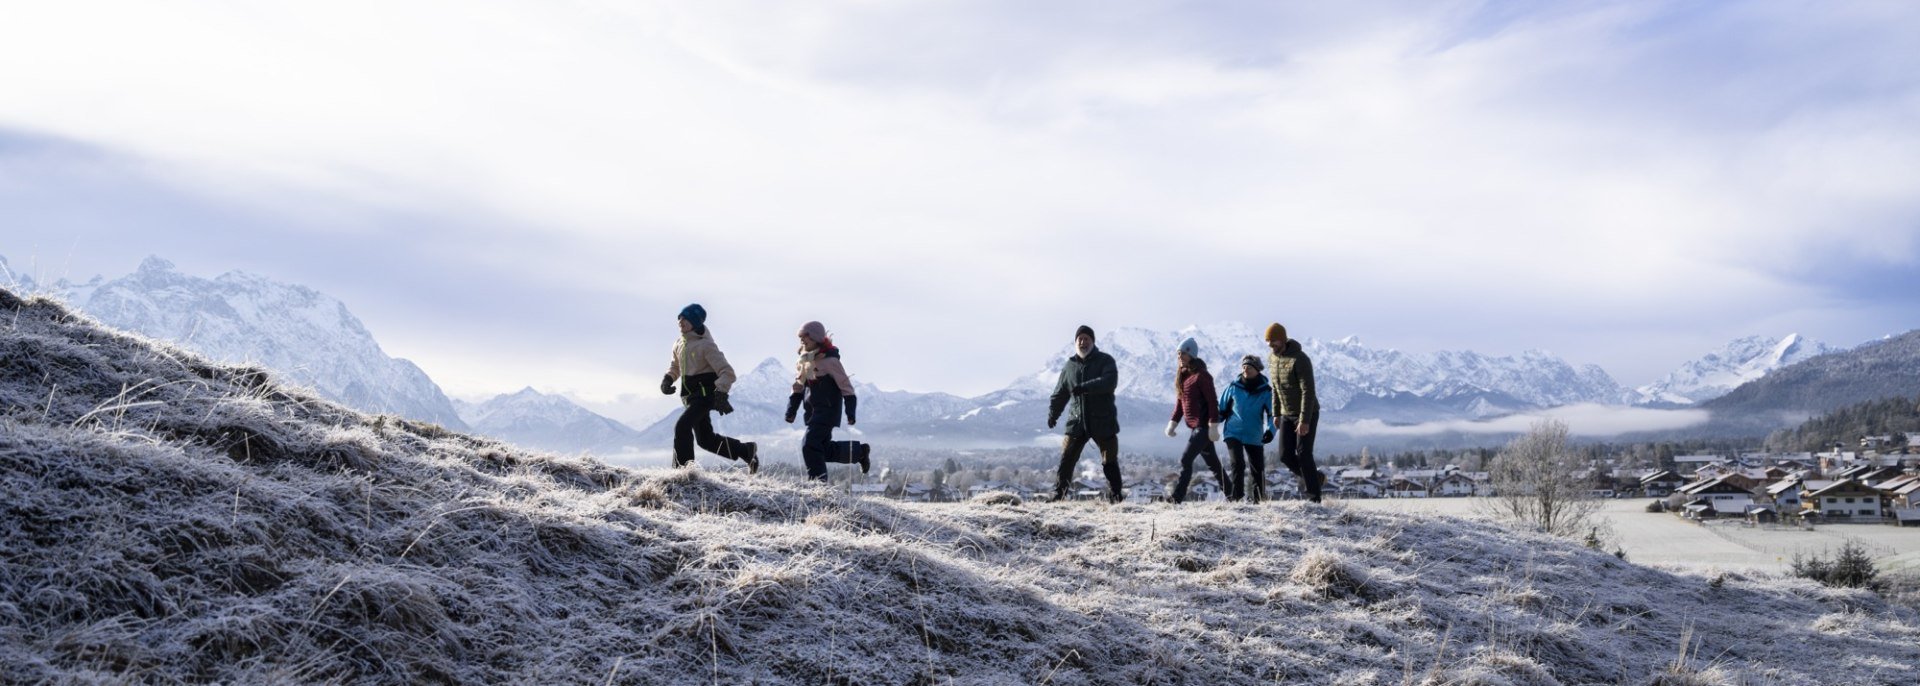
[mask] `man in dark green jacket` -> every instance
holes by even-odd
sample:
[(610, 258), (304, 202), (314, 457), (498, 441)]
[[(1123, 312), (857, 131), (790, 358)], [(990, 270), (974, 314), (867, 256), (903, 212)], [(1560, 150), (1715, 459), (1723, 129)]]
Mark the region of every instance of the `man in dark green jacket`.
[(1320, 410), (1311, 362), (1298, 341), (1289, 338), (1285, 327), (1274, 322), (1266, 329), (1265, 338), (1272, 352), (1268, 360), (1271, 371), (1274, 400), (1273, 413), (1281, 444), (1279, 454), (1282, 463), (1298, 477), (1309, 500), (1316, 503), (1321, 502), (1325, 474), (1318, 469), (1313, 456), (1314, 437)]
[(1051, 429), (1056, 427), (1063, 410), (1068, 410), (1063, 450), (1054, 491), (1054, 501), (1066, 500), (1072, 482), (1074, 467), (1089, 440), (1096, 445), (1102, 454), (1104, 471), (1109, 487), (1107, 498), (1110, 503), (1119, 503), (1124, 497), (1121, 472), (1118, 461), (1118, 425), (1114, 393), (1117, 386), (1117, 365), (1111, 356), (1095, 348), (1095, 334), (1089, 326), (1080, 326), (1075, 335), (1076, 354), (1067, 360), (1051, 397), (1047, 426)]

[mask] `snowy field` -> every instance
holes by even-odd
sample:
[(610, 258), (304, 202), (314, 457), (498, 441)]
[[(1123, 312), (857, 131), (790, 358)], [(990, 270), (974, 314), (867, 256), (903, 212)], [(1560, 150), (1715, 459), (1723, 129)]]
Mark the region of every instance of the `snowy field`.
[[(1816, 554), (1836, 549), (1849, 539), (1859, 540), (1884, 569), (1920, 572), (1920, 529), (1864, 524), (1833, 524), (1817, 526), (1813, 531), (1784, 528), (1755, 528), (1738, 521), (1722, 521), (1699, 525), (1667, 513), (1646, 513), (1647, 499), (1608, 500), (1601, 514), (1612, 525), (1630, 561), (1703, 569), (1707, 568), (1784, 571), (1796, 552)], [(1362, 510), (1408, 513), (1431, 513), (1467, 517), (1475, 516), (1480, 499), (1462, 498), (1342, 500), (1342, 504)]]

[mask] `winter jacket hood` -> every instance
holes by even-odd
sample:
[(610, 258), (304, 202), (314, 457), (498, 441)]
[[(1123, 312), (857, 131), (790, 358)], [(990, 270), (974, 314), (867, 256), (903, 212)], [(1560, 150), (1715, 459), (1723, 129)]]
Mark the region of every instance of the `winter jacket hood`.
[(1225, 438), (1233, 439), (1243, 444), (1252, 445), (1260, 443), (1266, 430), (1271, 426), (1272, 400), (1271, 386), (1263, 374), (1250, 381), (1242, 377), (1236, 377), (1223, 392), (1220, 398), (1221, 413), (1225, 420), (1223, 431)]
[(839, 426), (843, 405), (843, 397), (855, 396), (855, 389), (843, 365), (840, 348), (823, 346), (812, 351), (801, 351), (796, 367), (796, 378), (793, 384), (793, 393), (804, 395), (805, 423), (809, 426), (821, 425)]
[(1178, 398), (1171, 419), (1177, 421), (1184, 419), (1187, 427), (1197, 429), (1204, 428), (1206, 424), (1217, 419), (1219, 415), (1213, 380), (1204, 361), (1198, 358), (1190, 358), (1186, 377), (1180, 381)]

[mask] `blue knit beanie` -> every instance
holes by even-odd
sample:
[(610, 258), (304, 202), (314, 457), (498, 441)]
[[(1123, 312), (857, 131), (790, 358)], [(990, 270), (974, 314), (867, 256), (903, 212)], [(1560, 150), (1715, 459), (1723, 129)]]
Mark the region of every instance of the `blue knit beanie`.
[(1187, 338), (1179, 344), (1177, 351), (1186, 353), (1189, 357), (1198, 358), (1199, 348), (1197, 341), (1192, 338)]
[(687, 306), (681, 310), (678, 316), (687, 320), (692, 326), (695, 331), (703, 333), (705, 328), (704, 324), (707, 314), (703, 307), (696, 303)]

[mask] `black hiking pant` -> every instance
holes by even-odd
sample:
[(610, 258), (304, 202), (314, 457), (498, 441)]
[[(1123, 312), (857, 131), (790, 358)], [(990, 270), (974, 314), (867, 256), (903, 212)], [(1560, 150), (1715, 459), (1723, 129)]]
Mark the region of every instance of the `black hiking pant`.
[(1303, 437), (1298, 434), (1299, 417), (1283, 417), (1280, 421), (1280, 457), (1282, 464), (1300, 479), (1302, 490), (1311, 501), (1319, 502), (1322, 495), (1321, 486), (1326, 477), (1317, 468), (1313, 454), (1314, 440), (1318, 434), (1317, 417), (1309, 424), (1309, 433)]
[(1086, 445), (1090, 442), (1094, 443), (1102, 455), (1103, 469), (1108, 485), (1108, 502), (1119, 502), (1123, 497), (1122, 477), (1118, 460), (1118, 446), (1117, 435), (1093, 437), (1085, 434), (1068, 433), (1063, 442), (1063, 450), (1058, 469), (1054, 495), (1057, 500), (1066, 498), (1070, 490), (1075, 467)]
[(681, 417), (676, 421), (673, 446), (674, 450), (674, 467), (680, 467), (692, 463), (695, 457), (693, 449), (696, 444), (703, 450), (735, 460), (743, 460), (748, 453), (743, 441), (716, 434), (713, 428), (711, 414), (713, 407), (711, 398), (697, 396), (688, 399), (687, 405)]
[(1172, 495), (1173, 502), (1181, 504), (1185, 501), (1190, 483), (1196, 456), (1204, 459), (1206, 464), (1214, 476), (1222, 493), (1228, 492), (1228, 484), (1214, 444), (1207, 435), (1207, 429), (1203, 427), (1192, 432), (1188, 445), (1181, 459), (1182, 468)]
[[(1258, 503), (1267, 500), (1266, 468), (1263, 445), (1259, 443), (1247, 444), (1230, 438), (1225, 441), (1230, 457), (1230, 477), (1227, 498), (1232, 501), (1246, 500), (1251, 503)], [(1252, 471), (1250, 480), (1248, 473), (1249, 466)]]
[(860, 444), (854, 441), (832, 441), (832, 433), (835, 427), (830, 424), (808, 425), (802, 448), (803, 461), (810, 479), (820, 481), (827, 481), (829, 476), (827, 463), (851, 464), (855, 462), (856, 447)]

